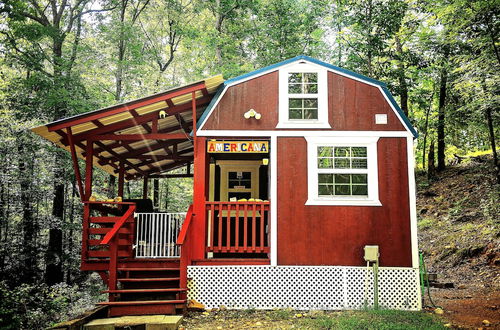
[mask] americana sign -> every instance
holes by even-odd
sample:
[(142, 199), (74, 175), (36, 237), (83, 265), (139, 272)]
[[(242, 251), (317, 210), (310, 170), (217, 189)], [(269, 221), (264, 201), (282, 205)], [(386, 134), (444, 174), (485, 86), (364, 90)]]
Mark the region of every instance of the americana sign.
[(209, 153), (268, 153), (269, 149), (269, 141), (208, 141), (207, 149)]

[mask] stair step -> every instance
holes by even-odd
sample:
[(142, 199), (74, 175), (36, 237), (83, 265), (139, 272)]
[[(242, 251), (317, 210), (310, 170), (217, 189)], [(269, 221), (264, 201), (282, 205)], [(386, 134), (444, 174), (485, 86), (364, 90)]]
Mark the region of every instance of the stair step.
[(140, 305), (155, 305), (176, 304), (182, 304), (186, 303), (186, 300), (150, 300), (146, 301), (125, 301), (103, 302), (97, 303), (97, 305), (118, 306)]
[[(93, 239), (89, 239), (91, 240), (88, 240), (88, 245), (91, 246), (95, 246), (102, 245), (100, 244), (102, 240)], [(132, 243), (130, 240), (124, 239), (119, 239), (118, 242), (119, 245), (123, 246), (127, 245), (126, 246), (132, 245)]]
[(170, 277), (166, 278), (122, 278), (118, 279), (118, 281), (123, 282), (145, 282), (164, 281), (175, 281), (180, 280), (180, 277)]
[[(87, 232), (91, 235), (104, 235), (108, 233), (112, 228), (89, 228)], [(130, 229), (130, 228), (123, 227), (118, 230), (119, 235), (120, 234), (131, 234), (132, 232)]]
[(160, 267), (146, 268), (135, 267), (131, 268), (121, 267), (117, 269), (119, 270), (117, 271), (178, 271), (181, 269), (179, 268), (164, 268)]
[[(114, 223), (118, 221), (121, 217), (109, 217), (103, 216), (105, 217), (90, 217), (90, 222), (93, 223)], [(125, 222), (133, 222), (133, 220), (129, 220)]]
[(103, 293), (145, 293), (166, 292), (184, 292), (188, 290), (185, 288), (167, 288), (165, 289), (130, 289), (114, 290), (110, 290), (100, 291)]
[[(110, 256), (110, 251), (108, 250), (101, 250), (97, 251), (88, 251), (87, 253), (89, 258), (109, 258)], [(130, 253), (127, 251), (118, 250), (118, 256), (121, 257), (126, 257), (130, 256)]]

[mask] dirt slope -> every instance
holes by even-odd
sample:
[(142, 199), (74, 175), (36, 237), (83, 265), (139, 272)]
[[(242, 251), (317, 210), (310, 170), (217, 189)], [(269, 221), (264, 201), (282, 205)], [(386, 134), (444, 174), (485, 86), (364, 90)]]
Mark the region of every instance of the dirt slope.
[[(419, 234), (419, 247), (423, 251), (428, 271), (438, 273), (439, 282), (453, 282), (455, 289), (433, 289), (431, 293), (436, 303), (444, 307), (446, 316), (455, 327), (472, 328), (484, 327), (483, 320), (487, 320), (490, 327), (500, 328), (500, 186), (494, 183), (493, 169), (491, 158), (483, 156), (450, 167), (437, 175), (435, 179), (430, 181), (423, 175), (417, 175), (417, 207)], [(429, 305), (429, 299), (424, 300)]]

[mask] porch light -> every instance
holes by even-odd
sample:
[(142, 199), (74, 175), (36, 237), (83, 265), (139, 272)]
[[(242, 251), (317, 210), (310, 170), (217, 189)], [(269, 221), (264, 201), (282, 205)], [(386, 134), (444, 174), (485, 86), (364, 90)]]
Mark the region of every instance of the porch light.
[(253, 117), (258, 120), (261, 118), (261, 114), (257, 112), (253, 109), (251, 109), (244, 113), (244, 117), (245, 119), (249, 119), (249, 118)]
[(159, 119), (162, 119), (167, 117), (167, 114), (165, 110), (161, 110), (160, 112), (159, 110)]
[(263, 165), (268, 165), (269, 163), (269, 159), (267, 158), (263, 158), (262, 161)]

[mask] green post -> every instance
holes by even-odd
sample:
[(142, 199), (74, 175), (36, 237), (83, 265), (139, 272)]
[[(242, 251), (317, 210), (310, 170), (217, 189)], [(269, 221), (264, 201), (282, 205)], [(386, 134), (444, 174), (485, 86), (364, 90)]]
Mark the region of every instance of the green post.
[(373, 267), (374, 271), (374, 309), (377, 310), (378, 310), (378, 267), (379, 265), (378, 258), (376, 262), (375, 262)]

